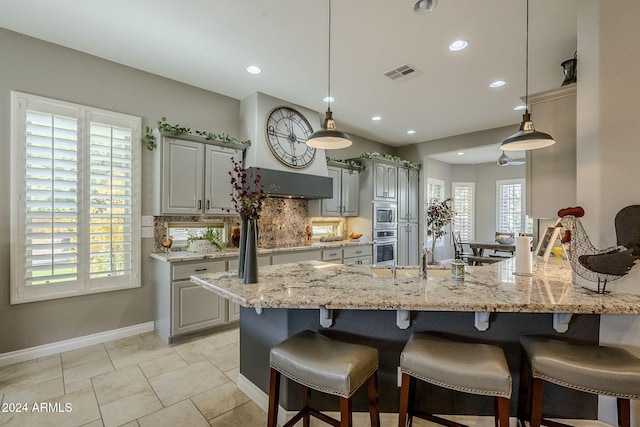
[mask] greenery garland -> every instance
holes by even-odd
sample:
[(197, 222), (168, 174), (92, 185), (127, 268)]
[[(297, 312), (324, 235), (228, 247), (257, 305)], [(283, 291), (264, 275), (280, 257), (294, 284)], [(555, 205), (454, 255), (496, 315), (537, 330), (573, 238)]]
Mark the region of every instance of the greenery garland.
[(418, 169), (422, 166), (415, 162), (408, 161), (396, 156), (384, 153), (385, 154), (381, 154), (377, 152), (373, 151), (374, 152), (367, 152), (363, 153), (360, 157), (368, 159), (371, 159), (379, 157), (401, 164), (409, 169)]
[[(172, 125), (166, 122), (166, 117), (162, 117), (157, 123), (157, 127), (160, 132), (168, 133), (173, 135), (190, 134), (204, 137), (207, 140), (218, 140), (230, 143), (237, 143), (245, 145), (251, 145), (251, 140), (246, 140), (242, 141), (223, 133), (218, 134), (208, 131), (199, 131), (197, 130), (192, 133), (190, 128), (179, 125)], [(153, 128), (146, 126), (145, 135), (141, 138), (149, 151), (153, 151), (156, 148), (157, 144), (156, 138), (153, 132)]]
[(359, 169), (364, 169), (363, 165), (357, 161), (353, 160), (347, 160), (341, 159), (331, 158), (327, 156), (326, 159), (327, 162), (331, 162), (344, 164), (350, 167), (351, 167)]

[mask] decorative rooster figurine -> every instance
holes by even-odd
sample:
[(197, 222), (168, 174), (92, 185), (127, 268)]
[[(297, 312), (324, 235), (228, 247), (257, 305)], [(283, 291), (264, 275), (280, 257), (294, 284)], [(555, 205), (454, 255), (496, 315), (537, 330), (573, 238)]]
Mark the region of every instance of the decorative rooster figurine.
[(166, 252), (170, 252), (170, 248), (172, 247), (173, 241), (173, 236), (171, 235), (169, 235), (167, 239), (160, 243), (166, 250)]

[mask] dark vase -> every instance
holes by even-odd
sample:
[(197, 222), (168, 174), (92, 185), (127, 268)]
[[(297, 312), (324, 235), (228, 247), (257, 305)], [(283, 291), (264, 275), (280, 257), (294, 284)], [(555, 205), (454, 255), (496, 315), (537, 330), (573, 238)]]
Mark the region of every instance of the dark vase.
[(238, 273), (238, 278), (243, 278), (244, 276), (245, 253), (246, 249), (247, 234), (248, 220), (246, 215), (241, 215), (241, 227), (239, 243)]
[(258, 283), (258, 262), (257, 251), (258, 229), (258, 224), (256, 219), (249, 220), (247, 225), (246, 242), (244, 262), (244, 275), (243, 279), (245, 284)]

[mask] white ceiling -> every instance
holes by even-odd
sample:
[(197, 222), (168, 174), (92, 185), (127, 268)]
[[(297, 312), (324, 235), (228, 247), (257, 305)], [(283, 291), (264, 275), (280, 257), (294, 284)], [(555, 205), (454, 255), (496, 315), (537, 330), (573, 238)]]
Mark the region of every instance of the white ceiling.
[[(336, 98), (332, 110), (339, 128), (392, 146), (403, 145), (513, 124), (515, 132), (522, 113), (513, 110), (525, 90), (525, 0), (440, 0), (435, 12), (417, 15), (412, 11), (414, 0), (334, 0), (332, 6), (332, 95)], [(257, 91), (321, 112), (326, 111), (327, 72), (328, 0), (105, 0), (63, 1), (40, 0), (1, 1), (0, 26), (12, 30), (238, 99), (242, 99)], [(561, 62), (572, 57), (577, 46), (576, 25), (577, 0), (532, 0), (530, 6), (530, 94), (557, 87), (563, 82)], [(389, 70), (407, 62), (424, 74), (399, 84), (382, 75)], [(469, 48), (460, 52), (450, 52), (447, 45), (459, 38), (469, 40)], [(244, 69), (253, 63), (265, 71), (259, 75), (250, 75)], [(500, 89), (489, 89), (489, 83), (500, 78), (508, 84)], [(378, 114), (384, 118), (376, 123), (369, 119)], [(416, 130), (415, 135), (406, 135), (408, 129)]]
[[(500, 149), (500, 143), (458, 150), (454, 150), (430, 155), (429, 157), (450, 164), (470, 164), (495, 163), (502, 153)], [(505, 154), (514, 161), (524, 161), (525, 155), (525, 151), (511, 151)]]

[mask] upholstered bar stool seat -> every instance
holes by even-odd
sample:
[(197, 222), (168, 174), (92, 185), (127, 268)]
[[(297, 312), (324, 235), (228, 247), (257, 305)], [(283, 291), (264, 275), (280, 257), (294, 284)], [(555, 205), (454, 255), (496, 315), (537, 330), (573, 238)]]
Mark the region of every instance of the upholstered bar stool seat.
[(521, 383), (524, 387), (522, 395), (530, 397), (520, 400), (518, 419), (524, 421), (530, 408), (531, 426), (536, 427), (542, 425), (563, 425), (563, 424), (542, 419), (542, 397), (543, 381), (547, 381), (561, 386), (590, 393), (618, 397), (618, 417), (620, 426), (630, 427), (630, 408), (629, 399), (640, 399), (640, 359), (623, 348), (594, 345), (586, 345), (539, 337), (522, 337), (521, 342), (524, 352), (523, 370)]
[(445, 425), (454, 426), (460, 424), (413, 409), (415, 378), (438, 386), (467, 393), (494, 397), (496, 426), (507, 427), (509, 423), (509, 401), (512, 389), (512, 380), (505, 356), (501, 348), (492, 345), (452, 341), (429, 334), (413, 334), (405, 346), (400, 358), (400, 366), (402, 373), (402, 384), (400, 402), (399, 427), (410, 425), (414, 416)]
[[(285, 426), (291, 426), (303, 418), (307, 427), (311, 415), (334, 426), (352, 426), (352, 396), (364, 383), (368, 382), (369, 409), (372, 426), (379, 426), (378, 392), (377, 385), (378, 351), (374, 348), (368, 346), (337, 341), (312, 331), (304, 331), (285, 340), (270, 350), (271, 373), (269, 399), (268, 427), (276, 427), (279, 396), (279, 383), (281, 374), (303, 386), (303, 407)], [(341, 421), (336, 420), (310, 407), (310, 389), (340, 397)]]

